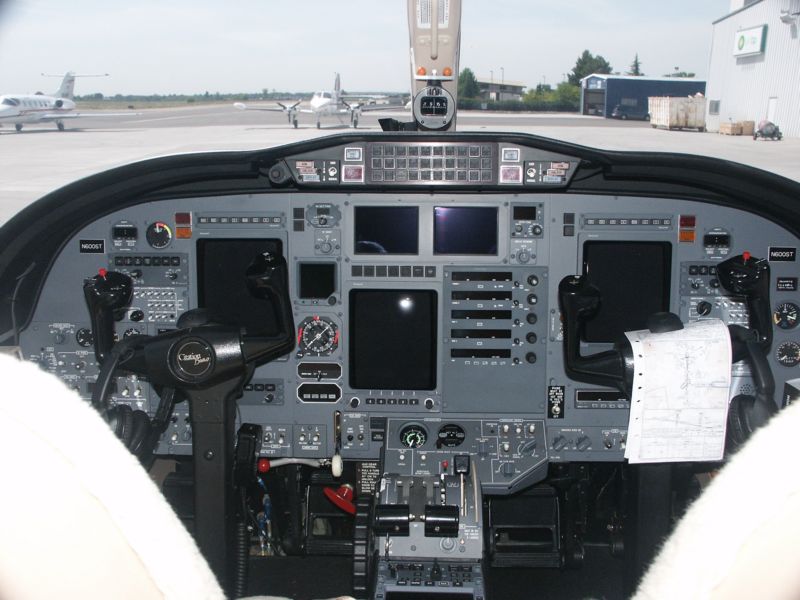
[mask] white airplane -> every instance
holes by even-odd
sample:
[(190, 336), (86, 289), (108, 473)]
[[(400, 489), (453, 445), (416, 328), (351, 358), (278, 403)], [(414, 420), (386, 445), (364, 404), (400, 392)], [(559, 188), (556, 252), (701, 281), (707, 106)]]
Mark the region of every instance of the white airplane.
[(278, 102), (278, 106), (247, 105), (243, 103), (234, 103), (235, 107), (241, 110), (254, 110), (278, 112), (286, 112), (289, 121), (296, 129), (298, 125), (297, 113), (316, 115), (317, 128), (321, 127), (321, 117), (349, 115), (351, 125), (356, 129), (360, 113), (379, 110), (393, 110), (402, 109), (402, 106), (394, 105), (361, 104), (357, 102), (349, 102), (345, 99), (385, 99), (386, 95), (354, 94), (343, 94), (341, 88), (340, 74), (336, 73), (334, 91), (319, 91), (314, 93), (308, 104), (308, 108), (300, 108), (301, 101), (288, 105)]
[(66, 72), (59, 88), (51, 96), (40, 93), (32, 94), (8, 94), (0, 96), (0, 125), (7, 124), (13, 124), (18, 132), (22, 130), (25, 124), (45, 123), (54, 122), (60, 132), (65, 129), (63, 120), (85, 117), (127, 116), (131, 113), (82, 113), (74, 112), (76, 108), (73, 96), (76, 75), (72, 72)]

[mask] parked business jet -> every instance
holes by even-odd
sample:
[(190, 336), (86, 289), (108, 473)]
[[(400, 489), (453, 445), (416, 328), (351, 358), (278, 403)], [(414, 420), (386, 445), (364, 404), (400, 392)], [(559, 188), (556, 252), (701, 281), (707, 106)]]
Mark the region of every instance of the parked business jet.
[(72, 72), (66, 72), (60, 86), (52, 95), (45, 95), (41, 93), (31, 94), (8, 94), (0, 96), (0, 125), (7, 124), (13, 124), (18, 132), (22, 130), (25, 124), (46, 123), (54, 122), (60, 132), (65, 129), (64, 120), (90, 116), (95, 117), (122, 116), (131, 113), (75, 113), (76, 105), (73, 98), (75, 79), (80, 76)]
[(363, 112), (379, 110), (394, 110), (401, 108), (397, 105), (375, 104), (369, 104), (365, 105), (357, 102), (348, 102), (347, 99), (356, 99), (360, 100), (369, 99), (385, 99), (386, 95), (356, 94), (346, 94), (342, 92), (340, 76), (337, 72), (333, 91), (316, 91), (308, 103), (308, 107), (300, 108), (301, 101), (288, 105), (278, 102), (278, 106), (252, 106), (241, 103), (234, 103), (235, 107), (241, 110), (256, 110), (278, 112), (285, 112), (289, 121), (296, 129), (298, 125), (297, 113), (311, 114), (315, 115), (317, 128), (321, 127), (321, 117), (349, 115), (352, 126), (357, 129), (359, 116)]

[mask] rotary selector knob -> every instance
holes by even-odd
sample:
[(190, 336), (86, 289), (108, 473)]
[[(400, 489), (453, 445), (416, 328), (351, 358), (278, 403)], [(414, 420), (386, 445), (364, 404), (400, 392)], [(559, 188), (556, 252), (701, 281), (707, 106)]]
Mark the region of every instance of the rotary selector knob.
[(698, 303), (696, 308), (698, 315), (703, 316), (708, 316), (711, 312), (713, 307), (708, 301), (702, 301)]
[(326, 241), (327, 242), (322, 242), (320, 245), (320, 251), (324, 254), (328, 254), (332, 252), (333, 248), (332, 244), (331, 243)]
[(562, 435), (557, 435), (553, 440), (552, 444), (552, 448), (557, 451), (564, 449), (567, 444), (566, 438)]
[(582, 436), (577, 439), (576, 446), (579, 451), (583, 452), (591, 447), (591, 439), (587, 436)]

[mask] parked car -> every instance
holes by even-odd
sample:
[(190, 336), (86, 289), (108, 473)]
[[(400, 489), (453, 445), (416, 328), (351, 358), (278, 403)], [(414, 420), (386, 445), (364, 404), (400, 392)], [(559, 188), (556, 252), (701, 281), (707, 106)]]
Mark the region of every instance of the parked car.
[(623, 105), (616, 105), (611, 114), (611, 118), (618, 118), (623, 120), (632, 119), (650, 121), (650, 115), (645, 108), (641, 108)]

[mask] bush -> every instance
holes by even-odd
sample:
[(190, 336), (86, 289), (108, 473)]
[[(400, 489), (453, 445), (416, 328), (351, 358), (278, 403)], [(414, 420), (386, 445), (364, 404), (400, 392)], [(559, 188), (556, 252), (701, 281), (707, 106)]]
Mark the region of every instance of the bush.
[(574, 102), (570, 100), (557, 100), (559, 99), (517, 101), (511, 100), (486, 102), (480, 99), (458, 98), (458, 108), (464, 110), (481, 110), (485, 104), (486, 106), (485, 110), (493, 111), (516, 112), (578, 112), (579, 108), (579, 102)]

